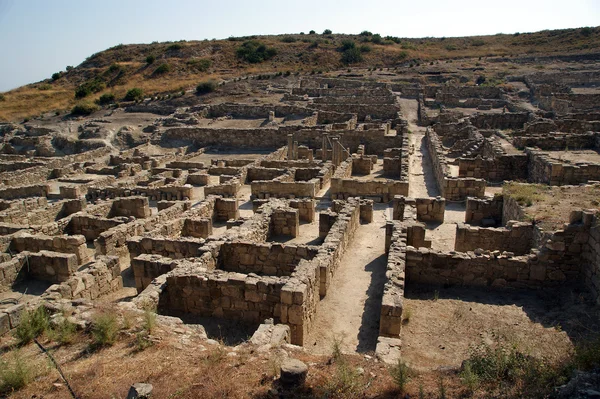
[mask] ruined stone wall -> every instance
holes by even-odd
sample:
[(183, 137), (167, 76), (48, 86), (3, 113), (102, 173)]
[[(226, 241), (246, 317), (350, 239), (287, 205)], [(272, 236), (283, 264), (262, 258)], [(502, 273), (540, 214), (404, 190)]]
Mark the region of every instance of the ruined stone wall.
[(437, 134), (429, 127), (426, 132), (426, 141), (433, 167), (434, 175), (442, 196), (451, 201), (460, 201), (465, 199), (470, 196), (475, 197), (483, 197), (485, 194), (486, 181), (482, 179), (472, 178), (461, 178), (451, 177), (448, 164), (444, 152), (442, 145)]
[(459, 168), (459, 177), (481, 178), (493, 182), (500, 182), (506, 180), (523, 180), (527, 179), (527, 174), (528, 156), (525, 154), (516, 154), (512, 155), (502, 155), (498, 157), (490, 158), (458, 158)]
[(11, 200), (19, 198), (34, 197), (47, 197), (50, 190), (48, 184), (41, 184), (37, 185), (25, 186), (13, 187), (9, 187), (0, 189), (0, 199)]
[[(494, 226), (498, 226), (502, 224), (502, 219), (504, 203), (504, 197), (501, 195), (496, 195), (492, 198), (477, 198), (471, 197), (467, 198), (465, 218), (465, 223), (473, 225), (487, 225), (487, 227)], [(516, 221), (520, 219), (512, 219)]]
[(445, 214), (445, 207), (446, 203), (444, 198), (440, 197), (430, 198), (416, 198), (417, 220), (425, 222), (436, 222), (443, 223)]
[(470, 121), (474, 126), (480, 129), (497, 129), (501, 130), (510, 129), (516, 130), (517, 129), (523, 129), (525, 123), (529, 121), (530, 114), (526, 112), (522, 113), (485, 114), (479, 113), (471, 116)]
[(511, 220), (518, 221), (525, 221), (525, 213), (523, 209), (515, 199), (509, 196), (503, 196), (502, 219), (502, 224), (505, 225)]
[(20, 252), (28, 251), (31, 252), (39, 252), (43, 250), (52, 251), (76, 255), (78, 265), (82, 265), (90, 260), (87, 249), (85, 237), (81, 235), (66, 235), (58, 236), (32, 235), (25, 233), (19, 233), (13, 237), (10, 247), (11, 251)]
[(295, 198), (299, 197), (304, 198), (314, 198), (319, 190), (320, 188), (320, 182), (317, 178), (306, 182), (265, 181), (253, 181), (251, 184), (251, 191), (253, 198), (258, 198), (262, 199), (267, 198)]
[(531, 149), (526, 149), (529, 156), (529, 172), (528, 181), (535, 183), (543, 183), (551, 185), (576, 185), (582, 183), (586, 183), (591, 180), (600, 180), (600, 164), (591, 162), (583, 164), (577, 164), (563, 163), (559, 160), (551, 158), (546, 153)]
[(289, 205), (290, 207), (298, 210), (299, 220), (311, 223), (315, 220), (315, 211), (316, 203), (314, 199), (294, 199), (289, 201)]
[(386, 245), (386, 251), (388, 255), (386, 270), (386, 282), (384, 286), (382, 300), (382, 306), (380, 312), (379, 335), (391, 337), (399, 337), (402, 325), (403, 301), (404, 297), (407, 236), (407, 230), (405, 225), (398, 222), (389, 222), (386, 225), (386, 239), (389, 235), (389, 245)]
[(187, 200), (193, 198), (193, 187), (189, 186), (181, 186), (173, 185), (171, 186), (165, 185), (158, 187), (149, 187), (137, 186), (128, 188), (118, 187), (90, 188), (86, 197), (88, 200), (93, 201), (99, 198), (103, 199), (108, 198), (113, 198), (135, 196), (144, 196), (152, 200)]
[(220, 249), (218, 259), (218, 268), (229, 272), (237, 272), (247, 274), (253, 273), (258, 275), (279, 276), (291, 276), (296, 269), (301, 260), (311, 260), (317, 255), (317, 249), (305, 246), (287, 245), (275, 243), (260, 243), (232, 242), (223, 244)]
[(527, 222), (510, 222), (506, 227), (496, 228), (488, 228), (471, 226), (464, 224), (457, 224), (456, 231), (455, 250), (461, 252), (472, 251), (478, 249), (496, 251), (494, 250), (511, 252), (517, 255), (524, 255), (530, 252), (532, 245), (533, 234), (534, 228), (532, 224)]
[(28, 277), (41, 280), (55, 282), (61, 282), (66, 281), (77, 271), (78, 265), (76, 254), (55, 252), (44, 250), (35, 253), (29, 252), (22, 252), (17, 256), (24, 256), (26, 259), (25, 269)]
[(514, 145), (519, 148), (532, 147), (536, 147), (542, 150), (549, 151), (551, 150), (560, 151), (568, 149), (584, 149), (597, 148), (596, 143), (600, 134), (591, 132), (585, 133), (572, 133), (568, 134), (557, 132), (553, 132), (551, 133), (547, 133), (535, 135), (513, 136), (512, 140)]
[(286, 172), (286, 169), (276, 168), (254, 167), (248, 168), (247, 178), (247, 182), (250, 182), (258, 180), (271, 180), (276, 178), (280, 176)]
[(272, 235), (281, 235), (294, 237), (298, 236), (299, 232), (299, 214), (298, 210), (290, 208), (289, 209), (282, 208), (278, 209), (275, 209), (271, 216), (271, 222), (270, 229)]
[(42, 296), (43, 299), (57, 300), (58, 299), (70, 299), (68, 300), (83, 298), (93, 300), (113, 292), (119, 291), (123, 286), (121, 274), (119, 258), (115, 257), (99, 257), (83, 271), (77, 272), (66, 281), (58, 285), (51, 286)]

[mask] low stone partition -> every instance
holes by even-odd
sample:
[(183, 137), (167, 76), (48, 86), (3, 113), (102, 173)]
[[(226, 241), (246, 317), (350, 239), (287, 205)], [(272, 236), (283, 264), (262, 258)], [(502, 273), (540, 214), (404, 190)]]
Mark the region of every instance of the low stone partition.
[(45, 197), (40, 197), (19, 201), (13, 201), (9, 203), (11, 206), (0, 213), (0, 222), (6, 223), (19, 224), (28, 227), (32, 225), (40, 225), (52, 222), (58, 219), (63, 218), (85, 209), (87, 205), (85, 199), (63, 200), (48, 204)]
[(443, 223), (444, 219), (446, 202), (444, 198), (440, 197), (433, 198), (416, 198), (417, 220), (425, 222), (436, 222)]
[(180, 237), (175, 239), (167, 237), (144, 237), (136, 236), (127, 240), (127, 246), (131, 258), (135, 258), (142, 254), (151, 254), (160, 255), (166, 258), (175, 259), (194, 258), (200, 256), (204, 251), (205, 240), (191, 237)]
[(386, 270), (386, 281), (383, 292), (380, 314), (379, 335), (387, 337), (393, 337), (398, 338), (401, 332), (402, 322), (403, 304), (405, 285), (405, 273), (407, 237), (407, 230), (405, 225), (399, 222), (389, 222), (386, 225), (386, 239), (389, 235), (390, 246), (386, 246), (386, 251), (388, 255)]
[(494, 227), (502, 225), (502, 219), (504, 203), (504, 195), (498, 194), (491, 198), (480, 198), (468, 197), (467, 200), (465, 218), (465, 223), (473, 225), (480, 225), (484, 227)]
[(53, 285), (46, 290), (42, 296), (43, 299), (48, 300), (68, 299), (69, 300), (82, 298), (87, 299), (94, 300), (100, 297), (120, 290), (123, 286), (119, 258), (115, 257), (102, 257), (95, 258), (94, 263), (90, 264), (85, 270), (77, 272), (67, 280), (57, 285)]
[(140, 236), (145, 232), (154, 229), (157, 225), (162, 224), (179, 217), (189, 208), (190, 204), (187, 202), (178, 202), (172, 206), (161, 211), (157, 214), (145, 219), (140, 219), (114, 227), (106, 231), (102, 232), (94, 242), (96, 250), (96, 255), (110, 255), (119, 256), (123, 251), (127, 249), (127, 239), (136, 236)]
[(83, 235), (88, 241), (97, 239), (101, 233), (112, 228), (131, 221), (129, 218), (118, 217), (112, 218), (107, 218), (80, 213), (82, 214), (76, 214), (71, 217), (65, 230), (70, 234), (75, 235)]
[(20, 198), (35, 197), (47, 197), (50, 190), (49, 184), (40, 184), (38, 185), (25, 186), (13, 187), (9, 187), (0, 189), (0, 199), (7, 200), (11, 200)]
[(213, 227), (212, 220), (208, 218), (199, 218), (188, 218), (184, 219), (183, 228), (181, 234), (185, 236), (197, 238), (206, 238), (211, 235), (213, 231)]
[(149, 201), (147, 197), (137, 196), (133, 197), (121, 198), (114, 201), (109, 217), (120, 216), (132, 216), (136, 218), (146, 218), (151, 216), (151, 211), (149, 205)]
[(464, 224), (458, 224), (456, 228), (455, 250), (460, 252), (473, 251), (477, 249), (496, 251), (494, 250), (511, 252), (516, 255), (524, 255), (529, 253), (532, 247), (533, 241), (534, 226), (531, 223), (510, 221), (505, 227), (499, 228), (488, 228), (471, 226)]
[(189, 184), (197, 186), (205, 186), (210, 185), (210, 175), (204, 172), (198, 172), (196, 173), (192, 173), (188, 174), (186, 182), (186, 184)]
[(518, 148), (536, 147), (544, 151), (561, 151), (569, 149), (591, 149), (595, 148), (600, 132), (573, 133), (551, 132), (547, 133), (528, 135), (517, 135), (517, 133), (513, 133), (512, 140), (513, 145)]
[(464, 200), (468, 197), (484, 197), (486, 185), (486, 181), (482, 179), (472, 178), (460, 178), (451, 176), (450, 171), (441, 142), (438, 136), (433, 129), (427, 127), (426, 134), (427, 145), (433, 166), (435, 178), (442, 196), (451, 201), (460, 201)]
[(316, 248), (312, 247), (291, 245), (286, 245), (275, 243), (262, 243), (232, 242), (230, 243), (225, 243), (221, 246), (218, 257), (217, 268), (231, 272), (236, 272), (248, 274), (253, 273), (258, 275), (281, 276), (290, 276), (294, 271), (301, 260), (310, 260), (314, 258), (318, 252)]
[(528, 156), (525, 154), (513, 154), (509, 155), (502, 155), (497, 157), (483, 158), (479, 156), (475, 158), (458, 158), (459, 172), (459, 177), (464, 178), (479, 178), (494, 182), (501, 182), (505, 180), (525, 180), (527, 177), (527, 172)]
[[(134, 276), (136, 287), (138, 293), (142, 292), (145, 288), (151, 285), (152, 281), (160, 276), (165, 275), (179, 266), (180, 264), (176, 261), (174, 259), (154, 254), (142, 254), (131, 259), (131, 266)], [(209, 262), (208, 258), (212, 258), (210, 254), (206, 253), (202, 257), (197, 259), (198, 263), (197, 267), (202, 267), (205, 271), (207, 266), (211, 265), (214, 270), (214, 262)]]
[(352, 160), (348, 159), (340, 164), (331, 180), (330, 194), (332, 199), (348, 199), (354, 197), (359, 197), (369, 199), (379, 203), (391, 201), (395, 195), (408, 195), (408, 181), (401, 181), (388, 179), (386, 180), (369, 181), (350, 178), (352, 169)]
[(17, 282), (24, 279), (26, 274), (26, 268), (24, 271), (23, 268), (27, 261), (27, 257), (23, 254), (18, 254), (18, 255), (8, 260), (3, 261), (0, 265), (0, 293), (8, 290)]
[(252, 198), (264, 199), (273, 198), (315, 198), (317, 193), (320, 189), (320, 180), (315, 178), (308, 181), (296, 181), (292, 182), (271, 180), (273, 181), (253, 181), (251, 184), (251, 188)]
[(247, 182), (251, 182), (261, 180), (272, 180), (280, 176), (285, 173), (286, 173), (287, 169), (277, 168), (255, 167), (249, 167), (247, 175)]
[(315, 211), (316, 203), (314, 199), (293, 199), (288, 202), (290, 207), (298, 210), (299, 220), (310, 223), (314, 222), (315, 216)]
[(194, 198), (193, 187), (190, 185), (179, 186), (175, 185), (166, 185), (158, 187), (147, 187), (137, 186), (129, 188), (117, 187), (94, 188), (90, 188), (85, 198), (91, 201), (94, 201), (99, 198), (103, 199), (134, 196), (142, 196), (147, 197), (151, 200), (188, 200)]
[(227, 198), (237, 198), (239, 192), (241, 188), (242, 183), (240, 179), (235, 177), (225, 182), (221, 183), (217, 185), (208, 185), (204, 187), (204, 192), (205, 196), (211, 195), (215, 195), (220, 196)]
[(17, 256), (23, 256), (25, 259), (25, 265), (27, 277), (46, 281), (57, 282), (67, 281), (77, 270), (78, 266), (77, 258), (75, 254), (70, 254), (43, 250), (35, 253), (29, 252), (22, 252)]
[(272, 235), (282, 235), (286, 236), (297, 237), (299, 233), (299, 211), (292, 208), (287, 209), (285, 208), (276, 208), (271, 215), (271, 223), (270, 230)]
[(43, 250), (72, 254), (76, 254), (77, 264), (81, 265), (89, 261), (90, 257), (88, 253), (85, 236), (79, 235), (65, 235), (59, 236), (31, 235), (27, 233), (18, 233), (13, 237), (10, 248), (12, 251), (19, 252), (29, 251), (30, 252), (39, 252)]
[(214, 214), (214, 219), (218, 221), (226, 221), (232, 219), (236, 220), (240, 218), (238, 200), (235, 198), (222, 198), (218, 197), (215, 199)]
[[(202, 162), (192, 161), (186, 161), (180, 160), (182, 161), (172, 161), (166, 164), (166, 167), (169, 168), (180, 169), (184, 170), (197, 169), (203, 169), (207, 166)], [(199, 153), (194, 153), (195, 156)]]
[(600, 180), (600, 164), (591, 162), (583, 162), (574, 164), (570, 163), (564, 163), (557, 159), (551, 157), (546, 153), (532, 149), (525, 149), (529, 156), (529, 182), (542, 183), (552, 185), (576, 185), (582, 183), (586, 183), (591, 180), (595, 181)]

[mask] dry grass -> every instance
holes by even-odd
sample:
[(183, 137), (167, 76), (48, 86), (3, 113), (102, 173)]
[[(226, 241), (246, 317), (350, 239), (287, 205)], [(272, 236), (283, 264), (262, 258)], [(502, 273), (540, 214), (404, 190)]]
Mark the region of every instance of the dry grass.
[[(224, 79), (251, 74), (280, 71), (309, 73), (313, 71), (329, 71), (342, 68), (338, 49), (342, 40), (351, 39), (362, 45), (360, 36), (336, 34), (331, 36), (315, 35), (284, 35), (295, 37), (298, 41), (291, 43), (281, 42), (282, 36), (257, 36), (256, 39), (277, 50), (277, 55), (271, 60), (258, 64), (248, 64), (237, 59), (235, 51), (244, 41), (191, 41), (178, 43), (178, 49), (172, 49), (173, 43), (117, 46), (91, 56), (79, 66), (68, 72), (56, 81), (48, 80), (16, 89), (4, 94), (5, 101), (0, 102), (0, 120), (17, 120), (39, 115), (44, 112), (69, 109), (75, 104), (74, 91), (77, 86), (96, 77), (102, 77), (107, 85), (106, 89), (89, 97), (92, 101), (107, 92), (114, 92), (120, 99), (130, 87), (140, 87), (147, 93), (166, 93), (193, 89), (200, 81), (208, 79)], [(398, 43), (383, 45), (368, 43), (372, 50), (364, 55), (364, 61), (353, 66), (363, 67), (394, 68), (409, 63), (414, 65), (443, 62), (450, 60), (496, 56), (549, 55), (591, 52), (600, 49), (600, 35), (596, 27), (591, 35), (585, 36), (577, 29), (546, 31), (528, 34), (454, 38), (403, 39)], [(212, 66), (205, 72), (198, 71), (189, 60), (202, 59), (210, 60)], [(169, 64), (169, 72), (156, 77), (153, 71), (161, 64)], [(147, 65), (145, 60), (148, 55), (153, 55), (157, 58), (153, 65)], [(313, 40), (320, 40), (317, 48), (310, 47)], [(111, 65), (118, 67), (110, 70)]]

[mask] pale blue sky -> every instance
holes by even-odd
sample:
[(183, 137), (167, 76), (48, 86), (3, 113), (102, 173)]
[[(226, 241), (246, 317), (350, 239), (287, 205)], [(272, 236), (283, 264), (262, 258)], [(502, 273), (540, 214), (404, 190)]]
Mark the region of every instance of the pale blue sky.
[(196, 40), (258, 34), (273, 34), (307, 32), (312, 29), (320, 33), (327, 28), (339, 33), (358, 33), (363, 30), (400, 37), (457, 36), (521, 32), (600, 25), (600, 0), (498, 0), (426, 0), (380, 0), (376, 1), (360, 0), (251, 1), (243, 0), (202, 1), (182, 0), (31, 0), (0, 0), (0, 92), (46, 78), (70, 65), (76, 66), (91, 54), (121, 43), (149, 43), (153, 41)]

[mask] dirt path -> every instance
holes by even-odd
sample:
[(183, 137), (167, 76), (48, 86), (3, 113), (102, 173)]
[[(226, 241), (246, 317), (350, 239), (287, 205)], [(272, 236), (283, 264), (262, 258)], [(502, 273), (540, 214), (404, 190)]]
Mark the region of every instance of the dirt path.
[(313, 327), (305, 346), (310, 352), (321, 354), (331, 354), (334, 339), (342, 340), (341, 347), (342, 352), (367, 352), (374, 351), (378, 335), (381, 298), (385, 281), (386, 259), (384, 248), (385, 236), (385, 207), (374, 210), (373, 223), (360, 225), (350, 246), (342, 258), (340, 265), (329, 288), (327, 296), (320, 302)]
[(408, 126), (409, 130), (409, 143), (411, 148), (411, 152), (409, 156), (409, 196), (414, 198), (421, 197), (434, 197), (439, 195), (439, 191), (434, 176), (430, 158), (425, 141), (425, 128), (417, 125), (418, 116), (417, 115), (418, 104), (416, 100), (404, 99), (400, 99), (402, 112), (409, 122)]

